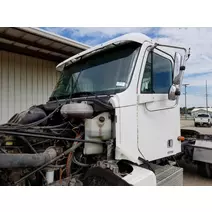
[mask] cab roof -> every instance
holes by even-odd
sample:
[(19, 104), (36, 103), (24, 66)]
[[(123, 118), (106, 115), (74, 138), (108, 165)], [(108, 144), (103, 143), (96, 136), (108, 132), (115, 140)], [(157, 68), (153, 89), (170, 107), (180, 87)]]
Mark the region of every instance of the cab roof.
[(129, 33), (116, 38), (106, 42), (102, 44), (97, 45), (75, 55), (65, 60), (59, 64), (58, 64), (56, 68), (58, 71), (62, 71), (65, 66), (70, 64), (74, 62), (79, 58), (86, 55), (97, 51), (106, 48), (112, 44), (118, 43), (121, 42), (125, 42), (129, 41), (140, 43), (142, 44), (143, 43), (146, 41), (152, 43), (153, 43), (152, 39), (145, 35), (141, 33)]

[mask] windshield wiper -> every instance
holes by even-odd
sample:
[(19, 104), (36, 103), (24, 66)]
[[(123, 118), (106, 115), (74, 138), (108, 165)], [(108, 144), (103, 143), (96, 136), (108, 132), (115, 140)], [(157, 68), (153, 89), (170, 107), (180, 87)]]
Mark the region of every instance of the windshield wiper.
[(54, 100), (58, 100), (70, 98), (71, 95), (71, 98), (81, 97), (92, 96), (96, 96), (96, 94), (91, 92), (77, 92), (70, 95), (71, 94), (69, 94), (58, 96), (53, 96), (49, 98), (50, 101)]
[[(96, 102), (98, 104), (104, 107), (109, 110), (112, 110), (113, 108), (113, 107), (102, 99), (98, 97), (96, 93), (90, 92), (75, 92), (77, 93), (73, 93), (71, 96), (71, 98), (84, 97), (90, 96), (94, 96), (95, 97), (91, 99)], [(64, 96), (54, 97), (54, 96), (49, 98), (50, 101), (54, 100), (63, 99), (70, 98), (70, 95), (62, 95)]]

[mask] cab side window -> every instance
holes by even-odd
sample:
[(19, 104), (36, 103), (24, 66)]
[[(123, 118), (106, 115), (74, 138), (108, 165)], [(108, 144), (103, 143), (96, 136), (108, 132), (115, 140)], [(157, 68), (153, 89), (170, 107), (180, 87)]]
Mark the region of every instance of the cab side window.
[(161, 94), (168, 93), (169, 89), (172, 84), (173, 73), (172, 70), (172, 61), (160, 55), (153, 52), (150, 52), (148, 56), (143, 76), (141, 87), (141, 93), (152, 93)]

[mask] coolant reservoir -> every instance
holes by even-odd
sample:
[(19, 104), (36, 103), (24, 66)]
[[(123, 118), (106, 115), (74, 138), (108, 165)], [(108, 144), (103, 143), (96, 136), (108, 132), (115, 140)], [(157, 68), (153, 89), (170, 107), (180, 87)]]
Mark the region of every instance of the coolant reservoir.
[[(106, 141), (110, 139), (112, 135), (111, 130), (112, 127), (110, 115), (108, 112), (104, 112), (106, 113), (101, 113), (101, 114), (97, 116), (92, 119), (85, 119), (85, 139), (87, 140), (102, 141)], [(103, 153), (103, 145), (101, 144), (85, 143), (84, 148), (84, 154), (87, 155), (95, 154), (99, 154)]]

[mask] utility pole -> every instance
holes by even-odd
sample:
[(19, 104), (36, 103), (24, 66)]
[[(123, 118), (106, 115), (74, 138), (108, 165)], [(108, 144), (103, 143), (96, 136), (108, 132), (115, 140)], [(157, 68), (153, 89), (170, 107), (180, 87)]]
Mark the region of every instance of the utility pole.
[(206, 82), (206, 105), (207, 115), (208, 113), (208, 97), (207, 84), (207, 79)]
[(185, 112), (185, 117), (187, 120), (187, 86), (190, 84), (183, 84), (183, 85), (185, 88), (185, 109), (184, 114)]

